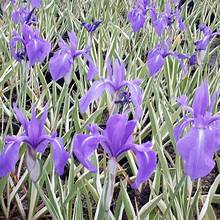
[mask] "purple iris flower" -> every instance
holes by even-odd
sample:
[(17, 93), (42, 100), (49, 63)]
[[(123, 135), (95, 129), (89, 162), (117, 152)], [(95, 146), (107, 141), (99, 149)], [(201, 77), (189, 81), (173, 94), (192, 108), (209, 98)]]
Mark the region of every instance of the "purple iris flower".
[(21, 7), (13, 11), (12, 16), (12, 21), (15, 23), (27, 24), (28, 25), (35, 24), (36, 22), (36, 16), (33, 14), (34, 10), (33, 8), (31, 11), (26, 7)]
[(204, 37), (202, 39), (195, 42), (196, 47), (196, 51), (198, 51), (207, 50), (205, 49), (209, 46), (208, 45), (212, 38), (216, 36), (216, 35), (220, 35), (220, 29), (215, 32), (212, 32), (212, 31), (209, 27), (204, 24), (201, 24), (199, 27), (200, 31), (202, 31), (204, 35)]
[[(135, 114), (136, 118), (140, 118), (141, 117), (142, 109), (141, 104), (142, 106), (142, 95), (141, 86), (140, 88), (141, 81), (137, 79), (132, 81), (125, 81), (125, 77), (126, 71), (124, 63), (122, 61), (121, 63), (117, 60), (116, 59), (113, 65), (113, 69), (111, 66), (110, 61), (108, 58), (107, 65), (108, 79), (102, 79), (93, 83), (93, 84), (86, 94), (81, 98), (79, 103), (81, 112), (84, 112), (88, 110), (90, 103), (98, 99), (105, 92), (103, 91), (107, 91), (112, 95), (113, 95), (117, 96), (116, 100), (114, 100), (116, 104), (120, 104), (122, 108), (123, 107), (131, 102), (133, 102), (133, 103), (135, 107)], [(119, 111), (122, 112), (122, 110)]]
[(93, 32), (101, 25), (102, 21), (100, 20), (94, 20), (92, 23), (92, 24), (84, 22), (81, 23), (81, 24), (88, 32), (92, 33)]
[(73, 152), (81, 163), (89, 170), (92, 172), (97, 172), (96, 168), (88, 159), (91, 154), (97, 149), (99, 144), (101, 145), (110, 158), (116, 160), (119, 156), (128, 151), (132, 150), (136, 156), (139, 170), (138, 171), (136, 179), (132, 186), (135, 188), (138, 188), (140, 184), (148, 179), (156, 167), (156, 155), (152, 148), (152, 143), (148, 142), (138, 145), (133, 143), (132, 133), (133, 133), (136, 123), (134, 120), (128, 121), (127, 116), (122, 114), (115, 114), (110, 117), (107, 122), (105, 131), (103, 130), (96, 125), (92, 127), (92, 134), (75, 134), (72, 144), (73, 144)]
[(128, 19), (134, 32), (138, 32), (142, 27), (143, 29), (144, 24), (146, 19), (147, 7), (149, 3), (149, 0), (137, 0), (135, 7), (128, 13)]
[[(30, 2), (34, 8), (39, 8), (41, 5), (41, 0), (30, 0)], [(16, 2), (16, 0), (11, 0), (12, 4), (15, 4)]]
[(64, 167), (70, 155), (65, 151), (63, 144), (62, 139), (56, 136), (56, 133), (49, 135), (46, 132), (44, 127), (47, 117), (47, 106), (39, 120), (36, 116), (36, 110), (34, 107), (32, 110), (32, 115), (31, 120), (26, 119), (26, 118), (20, 111), (14, 103), (14, 110), (18, 120), (19, 120), (22, 125), (24, 129), (24, 133), (19, 136), (6, 136), (6, 145), (1, 153), (0, 158), (0, 177), (2, 177), (13, 171), (16, 164), (19, 158), (19, 150), (22, 143), (27, 144), (27, 152), (28, 158), (27, 165), (30, 164), (30, 157), (34, 161), (33, 155), (37, 152), (43, 153), (50, 142), (52, 146), (53, 152), (53, 158), (56, 172), (60, 175), (63, 175)]
[[(43, 61), (49, 53), (51, 48), (51, 44), (45, 40), (39, 37), (39, 30), (35, 30), (31, 27), (26, 24), (22, 26), (22, 36), (21, 36), (15, 31), (13, 32), (13, 36), (11, 40), (10, 41), (10, 48), (12, 55), (14, 59), (20, 62), (26, 58), (29, 62), (31, 66), (37, 63), (38, 62), (43, 62)], [(22, 44), (22, 48), (18, 50), (16, 50), (17, 44), (20, 42)]]
[(73, 67), (73, 63), (76, 58), (81, 55), (86, 59), (89, 65), (89, 69), (88, 71), (87, 78), (88, 80), (92, 80), (98, 71), (97, 68), (92, 59), (88, 53), (90, 49), (86, 48), (82, 50), (78, 50), (77, 48), (78, 40), (76, 35), (73, 30), (72, 32), (68, 32), (69, 42), (70, 40), (70, 46), (62, 39), (60, 39), (59, 44), (60, 49), (56, 52), (49, 62), (49, 69), (53, 79), (54, 80), (56, 81), (64, 77), (67, 83), (71, 82), (70, 81), (70, 78)]
[[(212, 111), (217, 97), (217, 92), (212, 96), (211, 101), (209, 100), (208, 85), (206, 81), (203, 81), (200, 87), (196, 89), (192, 107), (187, 105), (187, 97), (183, 96), (178, 99), (178, 101), (182, 106), (185, 113), (183, 122), (179, 123), (174, 130), (174, 136), (177, 142), (176, 144), (177, 150), (184, 162), (184, 167), (186, 175), (190, 176), (192, 180), (208, 175), (210, 171), (214, 168), (215, 164), (213, 158), (214, 152), (218, 150), (220, 146), (219, 139), (219, 128), (215, 123), (220, 119), (220, 115), (212, 115)], [(187, 133), (181, 138), (180, 137), (183, 132), (190, 124), (191, 126)]]
[(160, 14), (157, 14), (155, 7), (152, 7), (150, 10), (150, 14), (152, 21), (152, 23), (156, 33), (159, 35), (157, 36), (162, 36), (162, 35), (167, 27), (171, 26), (175, 21), (175, 19), (178, 23), (180, 30), (183, 31), (185, 30), (185, 25), (180, 14), (179, 10), (176, 7), (175, 11), (173, 11), (171, 10), (171, 6), (168, 4), (166, 4), (166, 10)]
[(150, 75), (153, 76), (157, 75), (157, 74), (162, 68), (165, 62), (165, 58), (169, 56), (171, 56), (175, 58), (179, 63), (185, 75), (187, 73), (187, 69), (186, 66), (183, 61), (184, 59), (188, 59), (191, 57), (187, 54), (182, 54), (175, 51), (171, 51), (169, 50), (169, 46), (171, 42), (170, 40), (166, 40), (168, 41), (163, 41), (163, 42), (159, 44), (148, 53), (147, 58), (147, 65), (149, 72)]
[(196, 49), (195, 47), (195, 52), (190, 56), (189, 61), (190, 66), (198, 64), (199, 65), (201, 65), (205, 54), (205, 52), (207, 48), (209, 43), (215, 36), (220, 35), (220, 29), (219, 29), (215, 32), (212, 31), (209, 27), (204, 24), (201, 24), (199, 27), (200, 31), (202, 31), (204, 36), (203, 37), (202, 39), (196, 41), (195, 43)]

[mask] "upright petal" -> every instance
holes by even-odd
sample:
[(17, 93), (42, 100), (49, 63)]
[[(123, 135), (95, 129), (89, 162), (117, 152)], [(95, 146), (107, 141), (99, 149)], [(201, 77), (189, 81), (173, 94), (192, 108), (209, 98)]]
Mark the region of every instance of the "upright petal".
[(90, 155), (97, 149), (99, 142), (99, 138), (96, 136), (84, 134), (76, 134), (73, 139), (72, 143), (73, 147), (73, 152), (76, 156), (79, 161), (89, 170), (92, 172), (96, 172), (97, 170), (96, 168), (89, 160)]
[(76, 35), (74, 31), (70, 32), (68, 32), (68, 35), (70, 42), (72, 50), (76, 50), (77, 48), (78, 40)]
[(151, 175), (156, 168), (157, 158), (156, 159), (156, 154), (152, 149), (152, 144), (149, 142), (148, 142), (141, 145), (134, 145), (133, 150), (136, 156), (137, 160), (138, 167), (138, 171), (135, 182), (132, 185), (133, 188), (137, 188), (139, 187), (141, 183), (145, 182)]
[[(127, 136), (126, 135), (125, 133), (128, 131), (126, 130), (127, 124), (127, 117), (126, 115), (118, 114), (114, 114), (109, 118), (107, 122), (105, 132), (104, 130), (104, 135), (108, 141), (108, 144), (109, 152), (111, 152), (111, 156), (117, 158), (117, 157), (120, 151), (121, 153), (121, 148), (123, 147), (124, 143), (121, 142), (126, 140), (123, 138)], [(132, 129), (128, 129), (129, 133)], [(132, 134), (126, 134), (130, 136)]]
[(131, 120), (127, 122), (124, 134), (122, 140), (122, 145), (131, 143), (132, 141), (132, 134), (134, 130), (136, 125), (136, 121), (135, 120)]
[(28, 124), (28, 121), (21, 111), (17, 108), (16, 103), (13, 103), (13, 109), (15, 113), (17, 118), (24, 128), (26, 133), (28, 133), (28, 126), (27, 128)]
[(145, 14), (143, 10), (139, 9), (135, 9), (131, 10), (128, 14), (128, 19), (134, 32), (138, 32), (141, 28), (143, 28), (145, 21)]
[(54, 81), (56, 81), (62, 78), (70, 72), (72, 68), (73, 63), (72, 56), (68, 53), (64, 53), (61, 51), (59, 51), (50, 59), (49, 64), (49, 70), (51, 74)]
[(213, 160), (213, 156), (214, 152), (216, 149), (215, 133), (213, 133), (211, 129), (207, 128), (200, 128), (192, 127), (186, 135), (181, 139), (177, 142), (177, 150), (180, 155), (184, 161), (184, 167), (186, 175), (190, 176), (192, 180), (208, 175), (214, 167), (215, 166), (215, 162)]
[(122, 61), (121, 64), (117, 58), (114, 62), (113, 67), (113, 81), (116, 88), (116, 89), (120, 89), (120, 87), (122, 86), (123, 80), (124, 82), (126, 72), (125, 65)]
[(64, 168), (66, 164), (69, 157), (69, 152), (68, 154), (64, 148), (64, 145), (62, 139), (58, 137), (55, 138), (51, 138), (50, 141), (52, 145), (53, 149), (53, 158), (55, 166), (55, 169), (58, 175), (62, 175), (64, 171)]
[(203, 81), (200, 86), (196, 89), (194, 98), (193, 102), (192, 107), (194, 111), (194, 117), (198, 117), (196, 116), (200, 115), (204, 116), (207, 109), (209, 105), (209, 99), (208, 86), (207, 81)]
[(16, 164), (19, 158), (19, 156), (20, 142), (8, 142), (5, 147), (1, 153), (0, 158), (0, 178), (5, 176), (14, 170)]
[(109, 57), (107, 57), (106, 60), (106, 67), (108, 75), (109, 80), (111, 80), (112, 82), (113, 78), (113, 71), (111, 65), (111, 61)]

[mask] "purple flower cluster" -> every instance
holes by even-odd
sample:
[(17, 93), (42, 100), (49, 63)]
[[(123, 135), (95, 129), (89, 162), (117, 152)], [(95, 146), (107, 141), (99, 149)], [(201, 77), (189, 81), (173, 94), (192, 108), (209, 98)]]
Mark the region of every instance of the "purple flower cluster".
[[(143, 99), (140, 79), (126, 80), (126, 67), (123, 61), (116, 59), (111, 63), (108, 57), (106, 61), (107, 78), (95, 79), (98, 69), (91, 56), (93, 34), (101, 24), (102, 20), (95, 20), (91, 23), (82, 22), (81, 25), (88, 31), (90, 38), (89, 44), (84, 49), (78, 49), (78, 40), (75, 31), (68, 32), (69, 43), (65, 41), (60, 37), (58, 45), (59, 49), (55, 51), (49, 61), (49, 70), (54, 81), (64, 78), (67, 84), (71, 82), (75, 59), (82, 56), (88, 66), (87, 80), (91, 81), (91, 86), (85, 94), (79, 99), (79, 107), (82, 114), (89, 110), (91, 103), (98, 100), (106, 91), (109, 95), (111, 104), (109, 111), (110, 115), (106, 123), (105, 129), (100, 128), (97, 124), (93, 124), (88, 127), (89, 134), (79, 133), (74, 135), (72, 143), (73, 153), (84, 166), (92, 172), (97, 172), (97, 168), (92, 163), (89, 158), (100, 145), (110, 160), (118, 161), (121, 155), (128, 151), (132, 151), (137, 160), (138, 170), (136, 179), (132, 186), (137, 189), (143, 182), (147, 180), (156, 168), (157, 159), (151, 141), (135, 145), (133, 135), (137, 121), (142, 117), (142, 105)], [(209, 101), (208, 85), (207, 81), (203, 81), (200, 87), (196, 89), (192, 107), (188, 106), (188, 99), (185, 95), (178, 98), (178, 103), (183, 107), (184, 120), (175, 127), (174, 132), (177, 150), (184, 162), (185, 173), (193, 180), (207, 175), (214, 167), (213, 155), (220, 148), (219, 129), (220, 114), (213, 115), (212, 111), (217, 99), (218, 93), (215, 93)], [(177, 23), (180, 31), (185, 31), (185, 25), (180, 14), (180, 8), (171, 4), (166, 4), (164, 12), (158, 13), (155, 5), (150, 4), (150, 0), (137, 0), (136, 4), (128, 14), (128, 19), (134, 32), (139, 31), (144, 25), (149, 11), (151, 22), (160, 42), (147, 54), (147, 66), (150, 76), (155, 76), (162, 70), (166, 57), (173, 57), (178, 61), (184, 73), (188, 72), (187, 62), (192, 65), (201, 63), (201, 55), (207, 48), (209, 43), (215, 36), (220, 35), (220, 29), (214, 32), (204, 24), (199, 25), (199, 29), (203, 34), (203, 38), (195, 42), (195, 52), (191, 55), (178, 52), (174, 49), (170, 49), (173, 39), (164, 40), (164, 32), (170, 28), (173, 23)], [(15, 136), (7, 136), (5, 140), (6, 144), (0, 155), (0, 178), (12, 172), (19, 158), (19, 150), (22, 143), (27, 145), (26, 158), (27, 166), (30, 172), (33, 168), (37, 172), (31, 175), (33, 182), (39, 178), (39, 167), (37, 153), (43, 153), (48, 145), (52, 145), (52, 153), (55, 169), (58, 175), (62, 175), (66, 164), (69, 158), (69, 153), (65, 150), (62, 138), (58, 137), (56, 132), (48, 135), (45, 129), (48, 110), (46, 106), (41, 118), (37, 117), (36, 108), (32, 108), (32, 115), (29, 121), (14, 104), (14, 111), (23, 128), (23, 134)], [(12, 20), (20, 27), (20, 31), (14, 31), (10, 43), (10, 50), (14, 59), (19, 62), (24, 61), (33, 66), (37, 63), (42, 63), (49, 54), (51, 49), (51, 43), (42, 38), (37, 27), (36, 17), (34, 14), (35, 8), (39, 8), (42, 3), (38, 0), (31, 0), (32, 10), (25, 6), (15, 10), (12, 15)], [(133, 116), (134, 120), (128, 120), (129, 116)], [(181, 134), (189, 127), (185, 135)], [(15, 0), (11, 3), (16, 4)], [(134, 106), (134, 114), (132, 112)]]
[(157, 14), (155, 7), (152, 7), (150, 10), (150, 14), (152, 22), (154, 29), (158, 36), (162, 36), (166, 28), (170, 27), (176, 20), (178, 23), (178, 25), (181, 31), (185, 31), (185, 25), (180, 14), (180, 12), (178, 8), (174, 9), (176, 10), (174, 11), (171, 10), (171, 5), (167, 3), (165, 12), (160, 13), (162, 14)]
[(156, 10), (156, 6), (150, 3), (150, 0), (137, 0), (137, 1), (134, 7), (128, 14), (128, 19), (134, 32), (138, 32), (144, 25), (147, 18), (147, 11), (151, 12), (150, 13), (151, 22), (154, 28), (154, 29), (158, 36), (162, 36), (166, 28), (170, 27), (176, 20), (181, 31), (185, 31), (185, 25), (180, 14), (179, 8), (175, 6), (175, 10), (171, 10), (171, 5), (167, 3), (166, 6), (165, 11), (158, 14)]
[[(75, 134), (72, 144), (73, 146), (73, 152), (80, 162), (88, 169), (93, 172), (97, 172), (95, 167), (88, 158), (97, 148), (100, 144), (111, 160), (118, 160), (121, 155), (130, 150), (133, 152), (137, 159), (138, 169), (136, 180), (132, 186), (137, 189), (142, 183), (148, 179), (156, 167), (156, 154), (152, 148), (152, 144), (148, 142), (140, 144), (135, 144), (132, 135), (136, 125), (136, 120), (140, 119), (142, 115), (142, 97), (141, 80), (137, 79), (126, 81), (126, 71), (125, 64), (117, 59), (111, 64), (110, 59), (107, 59), (106, 66), (108, 74), (107, 79), (101, 79), (95, 80), (89, 90), (80, 100), (79, 105), (82, 113), (88, 110), (91, 103), (101, 97), (106, 90), (111, 96), (112, 107), (110, 116), (106, 124), (106, 129), (103, 130), (94, 124), (89, 126), (89, 130), (91, 134)], [(38, 153), (43, 153), (49, 144), (52, 146), (52, 154), (56, 171), (58, 175), (62, 175), (69, 156), (64, 147), (62, 139), (55, 132), (50, 135), (45, 131), (45, 125), (47, 117), (47, 106), (39, 119), (36, 114), (36, 108), (32, 108), (32, 116), (29, 121), (14, 104), (14, 111), (23, 128), (24, 132), (20, 135), (14, 136), (7, 136), (5, 140), (6, 144), (0, 156), (0, 178), (12, 172), (19, 158), (19, 149), (22, 143), (27, 144), (26, 159), (26, 164), (33, 182), (38, 180), (40, 172), (40, 166), (37, 157)], [(15, 10), (12, 15), (12, 19), (15, 23), (20, 24), (20, 34), (16, 31), (13, 32), (13, 36), (10, 42), (10, 48), (13, 58), (20, 62), (23, 60), (32, 66), (38, 63), (42, 63), (49, 54), (51, 47), (50, 43), (40, 37), (39, 31), (36, 27), (36, 18), (34, 14), (35, 7), (40, 7), (40, 1), (30, 1), (34, 9), (30, 10), (26, 7), (21, 7)], [(82, 56), (88, 64), (88, 69), (87, 80), (93, 80), (98, 70), (90, 54), (91, 53), (92, 43), (91, 38), (87, 48), (82, 49), (78, 49), (78, 40), (74, 31), (68, 33), (69, 43), (65, 42), (61, 37), (58, 44), (59, 48), (49, 60), (49, 70), (54, 81), (64, 78), (69, 85), (71, 79), (74, 62), (77, 57)], [(82, 22), (82, 26), (87, 30), (92, 38), (95, 31), (103, 21), (96, 20), (92, 23)], [(134, 16), (140, 12), (145, 13), (149, 1), (142, 0), (138, 4)], [(129, 105), (132, 103), (135, 109), (134, 116), (135, 120), (128, 120), (128, 116), (133, 108)]]

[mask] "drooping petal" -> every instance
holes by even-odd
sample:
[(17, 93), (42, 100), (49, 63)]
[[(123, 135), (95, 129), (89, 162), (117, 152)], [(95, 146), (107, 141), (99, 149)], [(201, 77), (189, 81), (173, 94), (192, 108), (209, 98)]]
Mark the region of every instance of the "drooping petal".
[(132, 149), (136, 155), (138, 167), (138, 171), (135, 182), (132, 185), (133, 188), (137, 188), (139, 187), (141, 183), (145, 182), (151, 175), (156, 168), (157, 158), (156, 159), (156, 154), (152, 149), (152, 144), (149, 142), (148, 142), (141, 145), (134, 145), (134, 148)]
[(209, 105), (209, 99), (208, 86), (207, 81), (203, 81), (200, 86), (196, 89), (194, 98), (193, 102), (192, 107), (194, 111), (194, 117), (198, 117), (196, 116), (200, 115), (204, 116), (207, 109)]
[(207, 35), (202, 38), (202, 39), (195, 42), (196, 48), (197, 51), (206, 50), (206, 48), (207, 48), (210, 41), (212, 37), (210, 36), (212, 35)]
[(51, 138), (50, 141), (52, 145), (53, 154), (53, 158), (55, 166), (55, 169), (58, 175), (62, 175), (64, 171), (64, 168), (66, 164), (69, 157), (69, 153), (64, 149), (64, 145), (62, 139), (58, 137), (54, 138)]
[(214, 152), (216, 149), (215, 134), (211, 129), (207, 128), (200, 128), (192, 127), (186, 135), (181, 139), (177, 142), (177, 150), (180, 155), (184, 161), (184, 167), (186, 175), (190, 176), (192, 180), (202, 177), (206, 176), (214, 168), (215, 164), (213, 160), (213, 156)]
[(90, 155), (97, 149), (99, 142), (99, 138), (96, 136), (84, 134), (76, 134), (73, 139), (72, 143), (73, 147), (73, 152), (76, 156), (79, 161), (89, 170), (92, 172), (96, 172), (97, 170), (97, 169), (89, 160)]
[(0, 155), (0, 178), (5, 176), (14, 170), (16, 164), (19, 158), (19, 156), (20, 142), (8, 142), (4, 148)]
[(162, 68), (164, 64), (164, 59), (160, 53), (156, 53), (149, 59), (148, 57), (147, 61), (147, 65), (149, 72), (149, 73), (151, 76), (155, 76)]
[(56, 81), (62, 78), (70, 72), (72, 68), (73, 63), (72, 56), (68, 53), (64, 53), (61, 51), (59, 51), (50, 59), (49, 64), (49, 69), (52, 77), (54, 81)]
[(87, 60), (88, 64), (88, 69), (89, 67), (87, 75), (87, 80), (88, 80), (92, 81), (90, 80), (94, 79), (95, 75), (98, 73), (98, 69), (91, 57), (91, 56), (85, 53), (84, 55), (83, 53), (84, 58)]
[(48, 147), (49, 141), (47, 140), (43, 141), (42, 140), (38, 146), (37, 144), (37, 148), (36, 146), (35, 150), (40, 153), (44, 153), (47, 147)]
[(87, 92), (80, 100), (79, 103), (81, 113), (82, 112), (86, 112), (89, 107), (90, 103), (96, 100), (102, 95), (105, 90), (114, 91), (113, 87), (110, 82), (106, 80), (107, 81), (98, 81), (94, 82), (90, 89)]
[(174, 138), (176, 142), (178, 141), (184, 130), (189, 124), (193, 119), (187, 119), (177, 125), (174, 129), (173, 131), (174, 135)]
[(48, 57), (51, 48), (51, 44), (48, 42), (40, 38), (35, 38), (31, 40), (26, 44), (26, 49), (27, 55), (29, 59), (30, 64), (31, 66), (38, 62), (43, 62), (46, 57), (47, 55)]
[(206, 24), (203, 23), (199, 25), (200, 32), (201, 31), (202, 31), (204, 35), (211, 35), (212, 33), (211, 27), (210, 29)]
[(38, 62), (43, 62), (43, 61), (49, 53), (50, 52), (51, 44), (48, 42), (40, 38), (35, 37), (26, 44), (26, 52), (31, 66)]

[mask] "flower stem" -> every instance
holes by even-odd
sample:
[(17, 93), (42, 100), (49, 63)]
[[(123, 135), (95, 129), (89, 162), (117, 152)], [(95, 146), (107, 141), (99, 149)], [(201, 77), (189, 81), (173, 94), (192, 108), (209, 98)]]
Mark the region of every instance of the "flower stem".
[(105, 219), (108, 220), (110, 215), (110, 208), (113, 195), (114, 191), (115, 179), (117, 171), (117, 162), (115, 158), (110, 158), (108, 162), (107, 173), (103, 189), (103, 204), (105, 212)]

